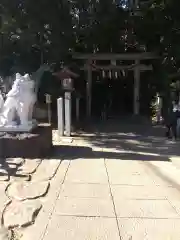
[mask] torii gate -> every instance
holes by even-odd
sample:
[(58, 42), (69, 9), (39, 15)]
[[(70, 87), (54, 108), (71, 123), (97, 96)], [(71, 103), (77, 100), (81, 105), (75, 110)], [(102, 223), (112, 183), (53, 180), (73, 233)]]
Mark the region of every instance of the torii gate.
[[(86, 112), (88, 117), (92, 116), (91, 115), (91, 111), (92, 93), (91, 94), (92, 88), (92, 71), (103, 70), (113, 70), (117, 71), (128, 70), (133, 70), (134, 72), (134, 92), (133, 111), (134, 115), (139, 115), (140, 105), (139, 101), (140, 89), (140, 73), (143, 71), (147, 71), (152, 70), (152, 65), (149, 65), (141, 64), (141, 61), (144, 60), (155, 59), (159, 57), (156, 54), (147, 52), (143, 52), (145, 53), (135, 53), (113, 54), (102, 54), (98, 53), (96, 54), (94, 53), (92, 54), (74, 53), (73, 56), (74, 59), (84, 60), (85, 62), (84, 66), (80, 69), (87, 71), (86, 93)], [(117, 64), (118, 59), (119, 60), (130, 61), (128, 60), (134, 61), (134, 65), (117, 65)], [(96, 65), (96, 61), (98, 61), (99, 60), (105, 60), (105, 61), (109, 60), (111, 64), (107, 65)]]

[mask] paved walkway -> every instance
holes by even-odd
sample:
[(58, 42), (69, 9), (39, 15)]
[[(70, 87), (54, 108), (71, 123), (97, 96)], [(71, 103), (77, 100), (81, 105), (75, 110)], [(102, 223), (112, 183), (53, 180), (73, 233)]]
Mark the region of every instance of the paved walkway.
[[(23, 240), (49, 240), (53, 239), (70, 240), (145, 240), (159, 240), (180, 239), (180, 156), (180, 152), (179, 143), (174, 143), (166, 140), (161, 136), (162, 132), (162, 128), (146, 128), (134, 126), (125, 126), (117, 131), (101, 129), (101, 134), (97, 129), (96, 134), (87, 134), (80, 138), (76, 138), (71, 142), (70, 140), (59, 142), (54, 135), (54, 142), (56, 150), (52, 162), (44, 161), (44, 169), (40, 164), (32, 176), (36, 184), (41, 183), (40, 187), (34, 185), (32, 189), (37, 189), (36, 193), (43, 207), (35, 219), (35, 223), (31, 227), (17, 229), (17, 235)], [(8, 194), (19, 199), (19, 197), (23, 198), (15, 188), (9, 187)], [(50, 182), (50, 187), (48, 191), (45, 183)], [(31, 192), (28, 192), (30, 201)], [(59, 166), (59, 159), (62, 160)]]

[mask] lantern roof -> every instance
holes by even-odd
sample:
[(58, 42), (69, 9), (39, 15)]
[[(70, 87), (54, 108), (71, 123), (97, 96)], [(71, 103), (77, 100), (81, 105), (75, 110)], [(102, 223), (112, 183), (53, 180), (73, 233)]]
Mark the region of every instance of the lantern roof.
[(67, 67), (64, 67), (60, 70), (53, 73), (53, 75), (58, 77), (58, 78), (62, 80), (68, 78), (78, 78), (79, 76), (79, 75), (71, 70), (70, 69), (70, 68), (66, 66)]

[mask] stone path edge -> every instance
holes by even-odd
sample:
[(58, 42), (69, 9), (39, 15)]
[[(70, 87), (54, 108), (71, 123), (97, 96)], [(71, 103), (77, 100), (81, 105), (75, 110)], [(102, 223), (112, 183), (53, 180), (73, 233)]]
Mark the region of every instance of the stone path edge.
[[(11, 197), (8, 193), (9, 186), (10, 187), (13, 183), (14, 182), (9, 183), (6, 188), (5, 191), (6, 196), (11, 200), (21, 201), (22, 203), (22, 201), (31, 200), (35, 200), (39, 198), (45, 197), (48, 193), (50, 188), (50, 181), (48, 181), (48, 185), (46, 190), (43, 194), (36, 197), (28, 197), (25, 199), (19, 199), (15, 197)], [(29, 182), (31, 184), (32, 182), (30, 181), (26, 181)], [(35, 183), (34, 181), (33, 183)]]

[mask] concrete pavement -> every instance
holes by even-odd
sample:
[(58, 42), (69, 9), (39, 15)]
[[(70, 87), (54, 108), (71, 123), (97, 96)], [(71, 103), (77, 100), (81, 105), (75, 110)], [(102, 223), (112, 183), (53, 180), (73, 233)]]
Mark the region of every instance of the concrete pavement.
[(35, 224), (18, 232), (22, 240), (49, 240), (53, 239), (70, 240), (135, 240), (180, 240), (180, 194), (179, 190), (180, 182), (180, 169), (179, 160), (178, 143), (168, 142), (160, 136), (155, 136), (148, 134), (141, 134), (141, 136), (132, 132), (125, 134), (115, 132), (93, 137), (73, 139), (74, 141), (59, 142), (55, 138), (56, 152), (57, 156), (63, 160), (56, 174), (52, 180), (48, 195), (41, 200), (43, 207), (37, 217)]

